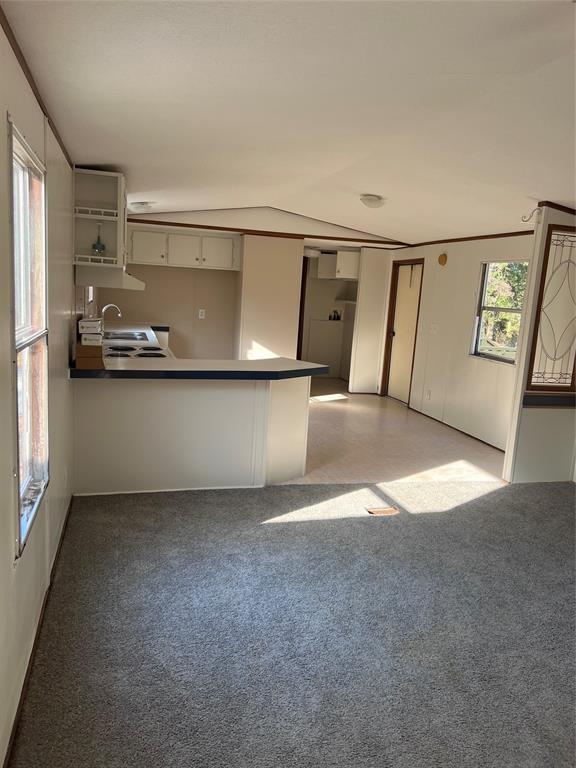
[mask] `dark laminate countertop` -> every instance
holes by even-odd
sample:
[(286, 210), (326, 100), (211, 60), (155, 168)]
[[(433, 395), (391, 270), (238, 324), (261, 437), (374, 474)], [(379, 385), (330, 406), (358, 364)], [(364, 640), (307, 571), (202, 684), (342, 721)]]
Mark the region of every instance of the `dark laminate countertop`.
[(279, 380), (317, 375), (329, 373), (329, 366), (286, 358), (276, 358), (253, 360), (218, 360), (159, 358), (140, 359), (132, 358), (116, 358), (105, 360), (105, 370), (91, 370), (70, 368), (70, 377), (76, 379), (182, 379), (227, 380)]

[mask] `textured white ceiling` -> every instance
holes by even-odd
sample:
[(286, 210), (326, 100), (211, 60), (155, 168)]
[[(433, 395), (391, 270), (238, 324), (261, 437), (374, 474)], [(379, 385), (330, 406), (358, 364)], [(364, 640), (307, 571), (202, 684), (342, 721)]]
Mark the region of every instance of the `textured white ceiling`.
[[(399, 240), (416, 241), (524, 229), (520, 219), (540, 198), (574, 204), (574, 4), (565, 2), (58, 2), (1, 2), (54, 120), (75, 162), (118, 166), (127, 173), (130, 200), (155, 200), (154, 211), (272, 206)], [(366, 191), (387, 197), (384, 208), (367, 210), (357, 198)]]

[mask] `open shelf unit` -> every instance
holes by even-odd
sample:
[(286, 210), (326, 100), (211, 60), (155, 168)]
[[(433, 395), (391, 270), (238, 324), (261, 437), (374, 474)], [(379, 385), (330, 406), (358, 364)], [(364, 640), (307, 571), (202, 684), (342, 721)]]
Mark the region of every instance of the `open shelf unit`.
[(113, 210), (99, 209), (90, 207), (76, 206), (74, 212), (76, 218), (95, 220), (117, 220), (118, 216), (118, 210)]
[[(75, 225), (74, 230), (75, 264), (119, 267), (123, 267), (125, 262), (126, 216), (126, 193), (124, 176), (120, 173), (76, 168), (74, 175), (74, 215)], [(101, 253), (94, 253), (92, 247), (99, 235), (106, 249)]]

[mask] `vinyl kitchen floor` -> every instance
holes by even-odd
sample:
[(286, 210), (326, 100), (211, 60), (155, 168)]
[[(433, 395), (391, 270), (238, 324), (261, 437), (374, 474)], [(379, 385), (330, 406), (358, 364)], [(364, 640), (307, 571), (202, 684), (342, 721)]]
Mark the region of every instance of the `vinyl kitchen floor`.
[(312, 380), (309, 429), (307, 475), (290, 482), (296, 484), (341, 483), (371, 482), (381, 484), (382, 489), (394, 498), (394, 489), (402, 488), (402, 498), (409, 507), (409, 498), (416, 494), (421, 505), (424, 496), (433, 497), (436, 490), (442, 499), (436, 499), (435, 506), (462, 502), (504, 484), (502, 477), (504, 453), (441, 423), (409, 409), (398, 401), (373, 395), (349, 394), (346, 389), (347, 383), (340, 379), (316, 378)]

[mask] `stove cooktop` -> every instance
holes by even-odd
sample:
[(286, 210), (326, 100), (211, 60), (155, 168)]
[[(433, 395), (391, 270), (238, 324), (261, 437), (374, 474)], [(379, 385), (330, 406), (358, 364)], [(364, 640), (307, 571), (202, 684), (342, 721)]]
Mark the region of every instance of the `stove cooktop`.
[(110, 345), (105, 347), (103, 351), (103, 356), (105, 359), (114, 358), (144, 358), (148, 357), (161, 358), (166, 358), (170, 357), (170, 353), (160, 347), (151, 345), (138, 346), (138, 347), (129, 345), (121, 346)]

